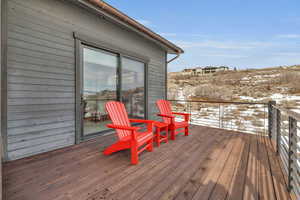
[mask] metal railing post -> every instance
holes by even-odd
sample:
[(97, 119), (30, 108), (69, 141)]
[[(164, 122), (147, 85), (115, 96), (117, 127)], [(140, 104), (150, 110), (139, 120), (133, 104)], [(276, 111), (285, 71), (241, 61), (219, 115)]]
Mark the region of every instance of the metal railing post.
[(263, 119), (264, 123), (264, 126), (263, 131), (264, 135), (268, 134), (266, 132), (266, 105), (264, 105), (264, 121)]
[(290, 192), (293, 188), (293, 183), (292, 185), (293, 177), (292, 173), (293, 171), (293, 165), (296, 164), (297, 161), (295, 160), (297, 151), (297, 140), (297, 122), (293, 117), (289, 116), (289, 152), (288, 159), (289, 157), (288, 168), (288, 188)]
[(218, 104), (219, 112), (219, 128), (221, 128), (221, 114), (220, 103)]
[(281, 131), (281, 111), (278, 109), (276, 109), (276, 152), (278, 156), (279, 154), (280, 147)]
[(190, 120), (190, 124), (192, 121), (192, 102), (189, 102), (189, 108)]
[(272, 134), (273, 122), (274, 114), (273, 110), (274, 110), (273, 106), (277, 104), (276, 103), (275, 101), (269, 101), (268, 104), (268, 134), (269, 138), (272, 138)]

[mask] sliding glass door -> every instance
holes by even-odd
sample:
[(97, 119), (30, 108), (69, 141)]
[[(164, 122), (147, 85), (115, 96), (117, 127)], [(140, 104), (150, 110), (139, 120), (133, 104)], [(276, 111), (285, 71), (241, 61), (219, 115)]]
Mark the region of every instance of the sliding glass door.
[(117, 83), (118, 55), (86, 47), (83, 50), (83, 110), (83, 131), (84, 136), (101, 132), (107, 130), (106, 124), (110, 122), (109, 118), (105, 110), (104, 106), (107, 101), (113, 100), (117, 100)]
[(145, 63), (130, 58), (124, 57), (117, 53), (111, 53), (111, 52), (87, 46), (83, 46), (82, 50), (81, 89), (81, 95), (82, 137), (90, 136), (95, 134), (102, 133), (109, 130), (106, 126), (110, 121), (109, 117), (105, 110), (105, 103), (111, 100), (122, 101), (125, 105), (128, 113), (131, 118), (145, 118)]
[(126, 58), (122, 58), (122, 87), (121, 85), (122, 91), (122, 101), (125, 105), (128, 112), (131, 118), (144, 118), (145, 116), (145, 64), (141, 62), (132, 59)]

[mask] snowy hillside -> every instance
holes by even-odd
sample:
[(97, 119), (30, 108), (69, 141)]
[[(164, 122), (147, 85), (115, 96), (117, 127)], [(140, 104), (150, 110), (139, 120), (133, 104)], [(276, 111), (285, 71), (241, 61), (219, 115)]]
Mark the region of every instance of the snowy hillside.
[[(173, 109), (180, 111), (192, 113), (192, 124), (216, 127), (252, 133), (261, 133), (266, 134), (268, 125), (268, 109), (267, 104), (237, 104), (209, 103), (208, 101), (228, 101), (239, 102), (262, 103), (267, 103), (270, 101), (274, 101), (281, 106), (300, 113), (300, 66), (294, 66), (290, 67), (283, 67), (254, 70), (230, 71), (222, 72), (204, 76), (194, 76), (184, 75), (180, 72), (175, 72), (169, 73), (168, 88), (168, 99), (180, 100), (173, 102)], [(185, 102), (185, 100), (194, 101), (205, 101), (207, 102)]]

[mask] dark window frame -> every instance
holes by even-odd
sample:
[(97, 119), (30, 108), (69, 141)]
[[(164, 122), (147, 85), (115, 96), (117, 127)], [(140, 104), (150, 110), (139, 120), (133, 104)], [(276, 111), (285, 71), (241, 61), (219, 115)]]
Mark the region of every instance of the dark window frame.
[(76, 71), (76, 75), (75, 104), (76, 115), (75, 118), (76, 123), (75, 127), (76, 131), (76, 142), (77, 144), (81, 142), (112, 131), (111, 129), (104, 131), (84, 136), (83, 124), (82, 107), (81, 102), (83, 82), (83, 48), (89, 48), (98, 51), (107, 53), (111, 53), (117, 55), (118, 59), (117, 76), (117, 100), (119, 101), (121, 100), (122, 86), (122, 59), (123, 57), (144, 63), (144, 119), (148, 119), (148, 72), (149, 58), (117, 47), (103, 42), (93, 38), (80, 34), (74, 32), (75, 46)]
[(119, 100), (121, 100), (122, 94), (122, 60), (124, 58), (129, 59), (140, 62), (144, 64), (144, 119), (148, 119), (148, 83), (147, 85), (148, 81), (148, 63), (146, 63), (142, 60), (138, 58), (127, 55), (120, 55), (120, 78), (119, 76), (120, 82), (120, 95), (121, 95)]

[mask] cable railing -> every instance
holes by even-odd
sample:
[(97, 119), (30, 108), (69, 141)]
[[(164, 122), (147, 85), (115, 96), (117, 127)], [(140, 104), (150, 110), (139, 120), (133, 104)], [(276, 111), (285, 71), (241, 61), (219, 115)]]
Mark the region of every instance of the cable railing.
[(210, 101), (176, 100), (169, 100), (172, 104), (172, 109), (176, 111), (185, 112), (191, 114), (191, 118), (190, 123), (196, 125), (206, 126), (231, 130), (243, 132), (254, 134), (267, 135), (268, 123), (268, 103), (243, 102), (223, 101)]
[(280, 159), (283, 170), (287, 178), (286, 182), (289, 190), (295, 194), (296, 199), (300, 199), (300, 114), (277, 106), (275, 102), (269, 105), (269, 137), (273, 140), (276, 145), (276, 152)]
[(274, 141), (277, 155), (281, 164), (288, 190), (294, 194), (296, 198), (294, 199), (300, 199), (300, 114), (287, 109), (276, 106), (276, 102), (272, 101), (267, 103), (241, 102), (219, 101), (168, 100), (172, 103), (172, 110), (179, 112), (191, 113), (191, 118), (190, 123), (196, 125), (206, 126), (232, 130), (242, 132), (260, 135), (261, 136), (267, 136)]

